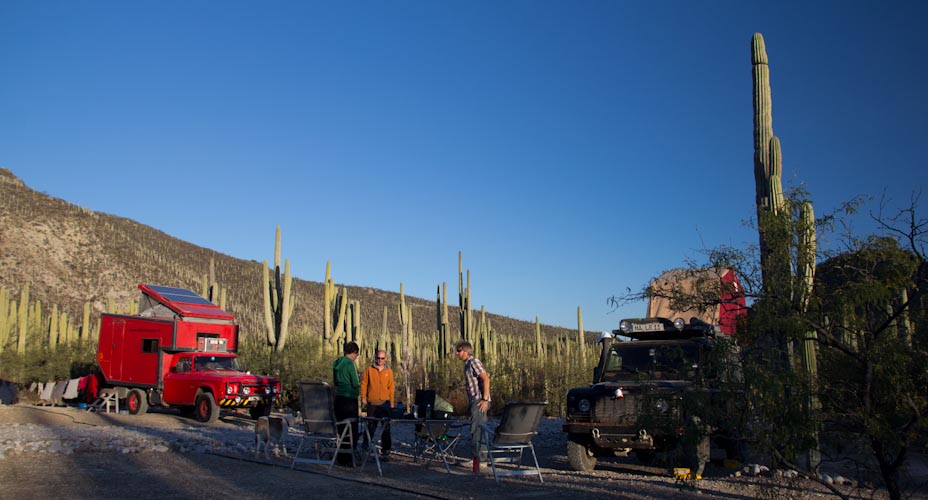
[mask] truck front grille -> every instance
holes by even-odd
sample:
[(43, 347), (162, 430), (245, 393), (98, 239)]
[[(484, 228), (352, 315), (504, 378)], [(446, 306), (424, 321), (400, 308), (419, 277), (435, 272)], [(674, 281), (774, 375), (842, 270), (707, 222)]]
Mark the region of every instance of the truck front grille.
[(628, 395), (622, 399), (604, 398), (598, 400), (593, 403), (592, 413), (591, 417), (593, 422), (605, 422), (618, 423), (633, 422), (636, 418), (638, 413), (637, 408), (637, 398)]

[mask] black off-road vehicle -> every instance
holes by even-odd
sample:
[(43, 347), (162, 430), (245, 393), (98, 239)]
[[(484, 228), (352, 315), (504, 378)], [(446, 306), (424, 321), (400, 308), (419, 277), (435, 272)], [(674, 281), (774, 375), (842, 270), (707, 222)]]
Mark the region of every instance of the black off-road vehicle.
[(600, 458), (625, 456), (632, 451), (642, 463), (651, 463), (659, 452), (679, 450), (686, 455), (695, 473), (700, 475), (709, 455), (709, 433), (713, 432), (727, 449), (733, 449), (730, 428), (737, 419), (738, 396), (726, 383), (737, 376), (737, 363), (730, 337), (695, 317), (688, 324), (682, 319), (648, 318), (621, 320), (619, 330), (601, 335), (602, 354), (590, 387), (571, 389), (567, 395), (567, 415), (563, 431), (568, 434), (568, 461), (573, 469), (583, 471), (593, 470)]

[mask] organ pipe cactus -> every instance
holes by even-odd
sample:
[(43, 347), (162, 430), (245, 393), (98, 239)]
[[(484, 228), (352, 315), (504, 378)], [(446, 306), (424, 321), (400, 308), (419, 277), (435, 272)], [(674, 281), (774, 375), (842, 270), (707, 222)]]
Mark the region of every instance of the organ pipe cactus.
[(285, 268), (283, 278), (281, 278), (280, 259), (280, 244), (281, 238), (279, 225), (277, 226), (275, 241), (275, 253), (274, 262), (275, 268), (273, 280), (269, 277), (269, 269), (267, 261), (263, 261), (263, 281), (265, 324), (268, 345), (272, 347), (274, 352), (282, 352), (287, 339), (289, 322), (295, 303), (291, 292), (292, 280), (289, 259), (285, 259)]

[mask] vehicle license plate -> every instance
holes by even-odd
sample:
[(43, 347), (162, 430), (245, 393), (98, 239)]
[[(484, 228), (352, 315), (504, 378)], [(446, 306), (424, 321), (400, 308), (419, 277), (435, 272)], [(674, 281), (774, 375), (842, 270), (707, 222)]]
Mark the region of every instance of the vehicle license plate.
[(664, 327), (662, 323), (643, 323), (639, 324), (633, 324), (633, 330), (637, 332), (649, 332), (664, 331)]

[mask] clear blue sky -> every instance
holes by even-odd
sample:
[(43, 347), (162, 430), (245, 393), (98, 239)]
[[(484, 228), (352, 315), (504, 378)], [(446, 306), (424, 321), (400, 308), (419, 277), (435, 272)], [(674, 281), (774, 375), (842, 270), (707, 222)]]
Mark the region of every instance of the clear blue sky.
[(741, 223), (754, 214), (750, 39), (755, 31), (765, 35), (771, 68), (774, 131), (782, 140), (785, 184), (805, 184), (821, 212), (857, 195), (886, 193), (903, 206), (913, 190), (928, 186), (924, 154), (928, 130), (924, 47), (928, 46), (928, 2), (578, 1), (170, 2), (5, 1), (0, 4), (0, 161), (33, 188), (90, 209), (131, 218), (187, 241), (243, 259), (272, 260), (275, 226), (283, 228), (283, 251), (298, 278), (321, 281), (329, 259), (336, 282), (392, 290), (431, 299), (439, 282), (447, 282), (456, 304), (458, 250), (472, 274), (473, 301), (498, 314), (575, 328), (577, 306), (582, 306), (587, 331), (613, 329), (621, 317), (643, 315), (644, 303), (610, 313), (607, 298), (698, 255), (700, 248), (754, 243), (756, 235)]

